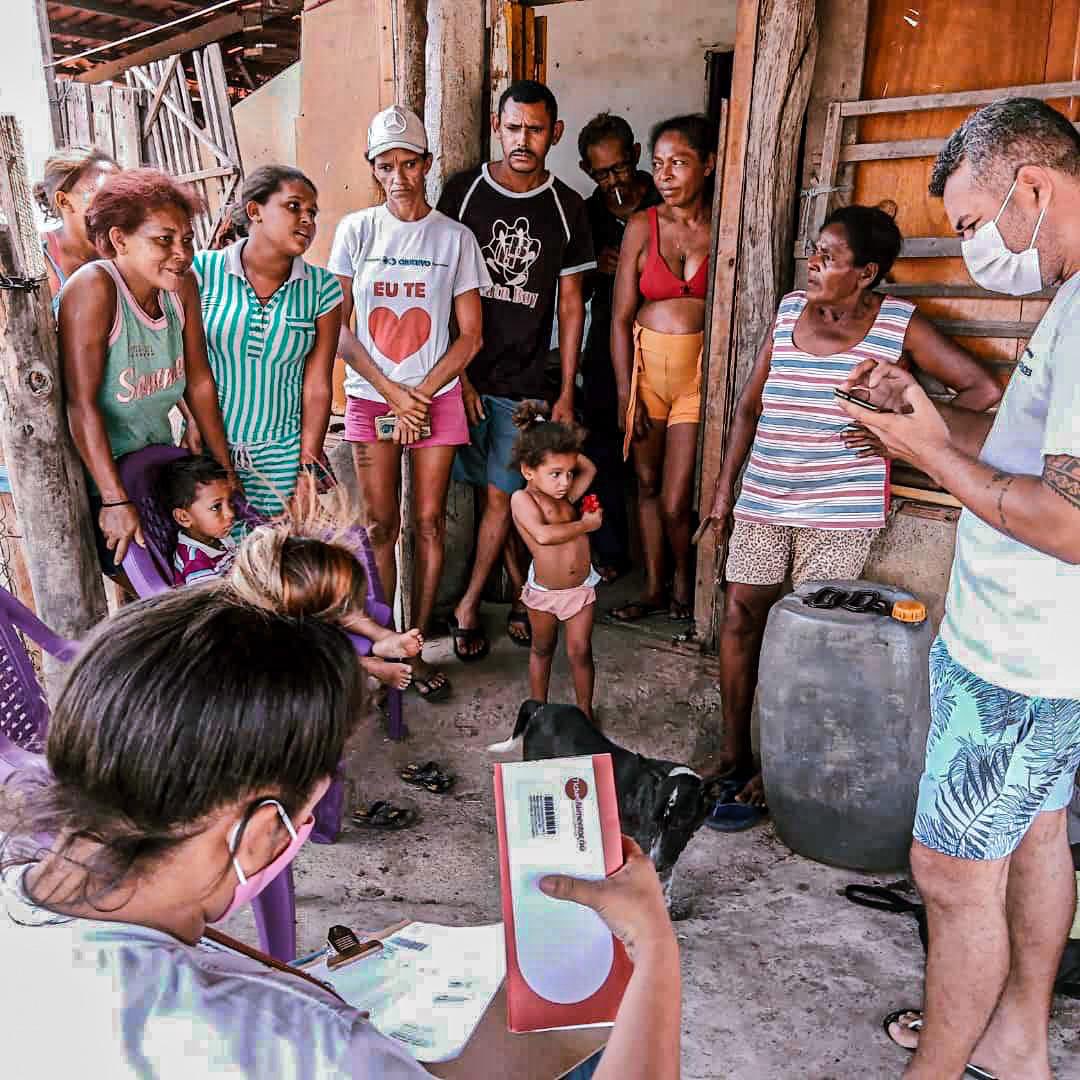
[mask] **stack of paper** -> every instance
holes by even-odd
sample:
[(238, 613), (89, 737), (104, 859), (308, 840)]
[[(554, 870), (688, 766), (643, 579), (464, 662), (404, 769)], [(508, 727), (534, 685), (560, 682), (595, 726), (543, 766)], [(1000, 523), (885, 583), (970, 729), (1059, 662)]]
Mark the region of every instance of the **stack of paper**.
[(332, 984), (340, 995), (357, 1009), (369, 1012), (371, 1023), (382, 1033), (402, 1044), (421, 1062), (439, 1062), (453, 1059), (461, 1053), (502, 982), (505, 974), (505, 950), (502, 924), (473, 927), (450, 927), (413, 922), (383, 939), (383, 951), (331, 971), (324, 960), (305, 969), (311, 975)]

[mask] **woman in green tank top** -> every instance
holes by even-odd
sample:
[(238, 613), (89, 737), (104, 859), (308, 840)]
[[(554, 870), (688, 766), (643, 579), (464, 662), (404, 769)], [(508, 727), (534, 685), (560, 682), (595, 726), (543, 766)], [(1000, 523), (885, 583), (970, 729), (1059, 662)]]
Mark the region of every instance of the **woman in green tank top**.
[(229, 457), (215, 385), (207, 358), (197, 290), (189, 270), (193, 257), (192, 217), (197, 205), (193, 197), (167, 175), (144, 168), (116, 174), (101, 187), (87, 213), (87, 234), (104, 258), (81, 267), (65, 284), (59, 315), (60, 347), (70, 427), (78, 450), (90, 475), (92, 504), (99, 530), (105, 572), (117, 572), (131, 541), (144, 543), (138, 515), (119, 479), (115, 459), (149, 445), (173, 443), (169, 411), (183, 399), (196, 420), (208, 450), (228, 469)]

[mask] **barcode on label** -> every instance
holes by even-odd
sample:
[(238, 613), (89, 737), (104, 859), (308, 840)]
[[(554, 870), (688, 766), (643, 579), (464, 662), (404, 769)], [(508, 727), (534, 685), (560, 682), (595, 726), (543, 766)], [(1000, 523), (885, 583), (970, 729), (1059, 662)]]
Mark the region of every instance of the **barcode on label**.
[(558, 825), (553, 794), (531, 794), (529, 798), (531, 833), (533, 839), (544, 836), (555, 837), (558, 833)]

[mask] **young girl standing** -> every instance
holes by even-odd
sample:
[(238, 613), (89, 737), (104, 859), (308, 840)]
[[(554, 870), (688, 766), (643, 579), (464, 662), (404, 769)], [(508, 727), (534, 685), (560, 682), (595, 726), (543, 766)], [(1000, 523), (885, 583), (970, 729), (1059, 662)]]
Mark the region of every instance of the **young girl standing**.
[(539, 401), (525, 401), (517, 409), (512, 420), (521, 432), (514, 446), (511, 465), (519, 467), (527, 485), (511, 497), (512, 518), (533, 557), (521, 598), (528, 610), (532, 636), (529, 669), (531, 698), (547, 702), (552, 660), (561, 622), (566, 624), (567, 649), (578, 707), (592, 720), (592, 699), (595, 671), (590, 643), (595, 611), (595, 586), (601, 579), (592, 566), (587, 535), (601, 526), (602, 510), (598, 507), (581, 512), (573, 505), (585, 494), (596, 473), (595, 465), (580, 453), (585, 433), (581, 428), (550, 421), (551, 407)]

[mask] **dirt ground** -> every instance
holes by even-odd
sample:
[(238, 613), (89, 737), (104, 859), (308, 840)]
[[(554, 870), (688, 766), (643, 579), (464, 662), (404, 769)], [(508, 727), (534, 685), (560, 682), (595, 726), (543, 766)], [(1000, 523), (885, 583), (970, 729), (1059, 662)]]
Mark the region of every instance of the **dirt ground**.
[[(893, 884), (903, 875), (874, 879), (825, 867), (790, 853), (767, 823), (741, 835), (721, 835), (702, 828), (685, 851), (676, 872), (675, 899), (686, 915), (677, 922), (683, 973), (683, 1076), (688, 1080), (719, 1078), (761, 1080), (796, 1075), (813, 1080), (900, 1077), (905, 1055), (885, 1039), (879, 1022), (891, 1009), (920, 1003), (921, 953), (914, 921), (853, 906), (842, 895), (843, 886), (858, 879)], [(426, 704), (410, 693), (405, 702), (410, 736), (403, 744), (390, 743), (374, 716), (354, 739), (347, 761), (353, 799), (410, 801), (423, 815), (416, 828), (396, 833), (369, 832), (348, 825), (335, 846), (305, 846), (296, 863), (299, 949), (317, 948), (332, 921), (371, 931), (405, 916), (449, 924), (479, 923), (500, 918), (490, 757), (485, 746), (508, 735), (527, 689), (526, 651), (510, 643), (502, 632), (506, 608), (490, 605), (484, 615), (495, 645), (486, 661), (466, 667), (453, 659), (446, 639), (431, 644), (426, 655), (444, 664), (454, 683), (454, 697), (443, 704)], [(666, 648), (663, 639), (599, 624), (595, 636), (598, 718), (614, 741), (648, 755), (698, 763), (711, 744), (718, 701), (714, 680), (701, 660)], [(1052, 1024), (1052, 1053), (1058, 1077), (1080, 1076), (1080, 1003), (1057, 999)], [(459, 777), (453, 793), (439, 797), (404, 785), (397, 773), (408, 761), (433, 758), (445, 764)], [(564, 659), (557, 658), (551, 700), (573, 700)], [(251, 916), (243, 912), (223, 928), (254, 942)]]

